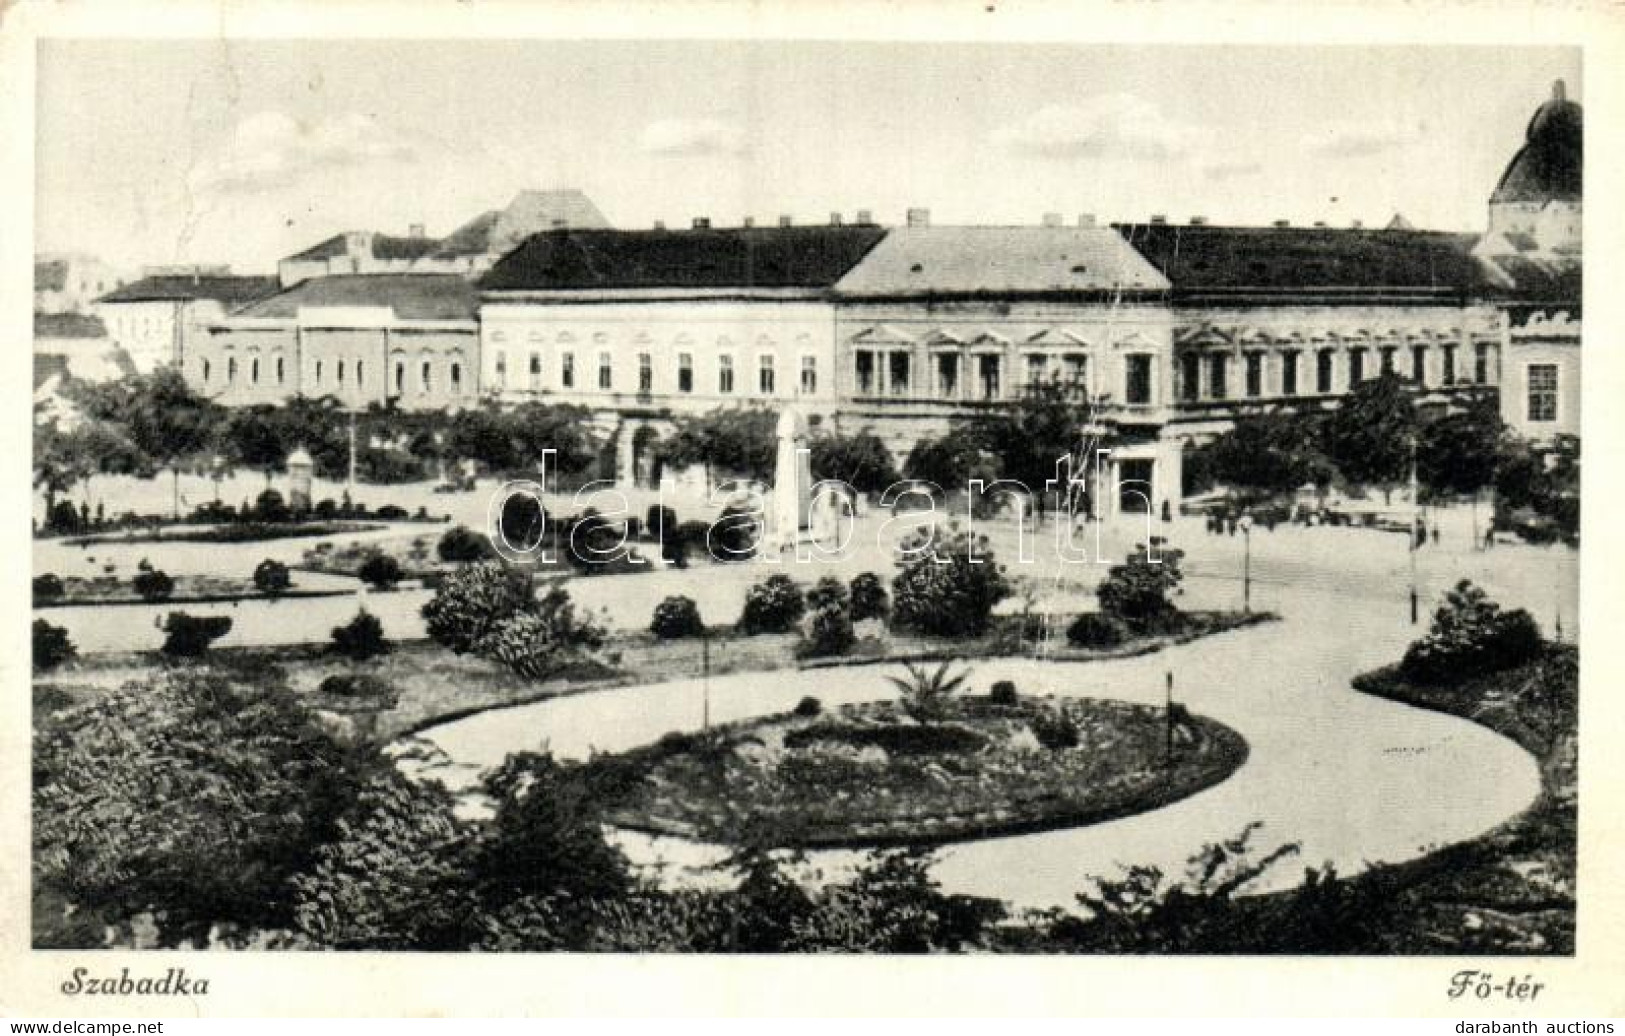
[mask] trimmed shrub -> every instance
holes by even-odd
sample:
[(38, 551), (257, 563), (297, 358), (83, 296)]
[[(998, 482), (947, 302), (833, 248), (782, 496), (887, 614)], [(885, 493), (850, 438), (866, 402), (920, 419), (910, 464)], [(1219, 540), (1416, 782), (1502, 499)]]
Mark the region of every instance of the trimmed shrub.
[(737, 505), (727, 505), (709, 528), (705, 541), (709, 553), (716, 561), (731, 562), (748, 560), (756, 555), (765, 532), (765, 518), (761, 512)]
[(458, 653), (468, 652), (500, 623), (526, 612), (534, 611), (537, 605), (529, 580), (520, 572), (510, 569), (498, 559), (470, 564), (444, 578), (422, 610), (430, 638)]
[(624, 542), (621, 528), (594, 510), (589, 508), (580, 516), (566, 520), (562, 546), (565, 559), (584, 575), (603, 574), (615, 571), (625, 571), (631, 557), (630, 546)]
[(65, 595), (65, 587), (63, 581), (53, 573), (45, 573), (32, 579), (32, 596), (35, 603), (45, 602), (58, 600)]
[(256, 589), (265, 594), (278, 594), (287, 590), (292, 585), (288, 566), (273, 559), (265, 559), (256, 566), (252, 578)]
[(360, 565), (357, 572), (358, 578), (372, 587), (379, 590), (393, 589), (403, 576), (400, 564), (392, 555), (376, 552), (369, 555)]
[(1130, 630), (1122, 621), (1098, 612), (1087, 612), (1079, 615), (1068, 627), (1066, 635), (1069, 643), (1077, 647), (1099, 649), (1115, 647), (1124, 643), (1130, 637)]
[(790, 632), (805, 613), (806, 607), (802, 591), (788, 575), (776, 574), (750, 588), (747, 592), (742, 613), (738, 625), (740, 631), (748, 635)]
[(804, 657), (826, 657), (846, 654), (852, 648), (856, 638), (848, 611), (840, 606), (826, 605), (813, 611), (806, 624), (805, 637), (797, 652)]
[(291, 513), (281, 493), (274, 489), (267, 488), (256, 497), (252, 516), (264, 522), (280, 522), (290, 520)]
[(233, 625), (232, 618), (225, 616), (191, 616), (183, 612), (171, 612), (165, 618), (162, 628), (167, 636), (160, 650), (165, 654), (175, 657), (197, 657), (205, 654), (213, 642), (229, 632)]
[(653, 504), (647, 510), (645, 521), (645, 528), (649, 536), (658, 542), (664, 542), (669, 538), (677, 535), (679, 528), (676, 512), (670, 507)]
[[(900, 628), (937, 636), (961, 637), (982, 635), (989, 627), (993, 606), (1013, 592), (1002, 567), (996, 564), (984, 538), (978, 537), (974, 545), (968, 533), (955, 529), (929, 550), (901, 563), (901, 570), (893, 582), (893, 622)], [(902, 547), (911, 556), (931, 541), (928, 529), (909, 539)], [(978, 561), (971, 562), (973, 547)]]
[(462, 525), (457, 525), (447, 530), (442, 536), (437, 545), (437, 553), (442, 561), (450, 563), (475, 562), (490, 556), (492, 552), (492, 547), (486, 538)]
[(853, 577), (850, 586), (851, 618), (855, 622), (873, 618), (884, 620), (889, 616), (891, 609), (890, 597), (880, 576), (871, 572), (865, 572)]
[(391, 521), (402, 521), (410, 518), (410, 512), (404, 507), (397, 505), (384, 505), (374, 510), (372, 516), (378, 520)]
[(356, 661), (362, 661), (385, 654), (391, 649), (390, 642), (385, 638), (380, 620), (369, 612), (361, 611), (349, 623), (333, 628), (331, 632), (332, 650)]
[(994, 704), (1008, 706), (1019, 704), (1019, 697), (1016, 687), (1012, 681), (1006, 680), (995, 681), (990, 690), (989, 699)]
[(58, 500), (50, 508), (46, 517), (45, 526), (48, 530), (68, 534), (77, 533), (83, 528), (79, 512), (69, 500)]
[(1408, 647), (1399, 670), (1406, 679), (1419, 683), (1444, 684), (1517, 666), (1538, 656), (1544, 643), (1537, 625), (1528, 612), (1520, 608), (1504, 612), (1482, 589), (1465, 579), (1447, 593), (1445, 602), (1437, 610), (1428, 634)]
[(686, 596), (676, 595), (666, 598), (657, 605), (652, 616), (650, 631), (662, 639), (678, 639), (703, 635), (705, 628), (696, 603)]
[(165, 600), (172, 595), (174, 588), (174, 580), (161, 570), (140, 571), (132, 581), (133, 589), (146, 601), (153, 602)]
[(531, 679), (545, 679), (579, 659), (583, 652), (602, 647), (605, 632), (587, 617), (578, 615), (567, 591), (555, 588), (534, 604), (533, 608), (500, 622), (475, 645), (475, 652), (507, 667), (519, 675)]
[(1180, 564), (1184, 552), (1169, 548), (1159, 538), (1152, 540), (1151, 546), (1138, 545), (1125, 564), (1113, 566), (1096, 589), (1100, 612), (1137, 630), (1151, 632), (1171, 628), (1178, 620), (1178, 609), (1170, 599), (1182, 581)]
[(849, 607), (849, 598), (846, 586), (837, 578), (830, 576), (821, 577), (807, 593), (805, 597), (807, 608), (813, 611), (831, 608), (846, 611)]
[(1028, 725), (1041, 746), (1053, 752), (1077, 747), (1080, 742), (1080, 733), (1074, 720), (1063, 711), (1042, 710), (1029, 718)]
[(342, 673), (331, 675), (323, 679), (319, 686), (320, 693), (341, 697), (394, 698), (394, 689), (388, 681), (375, 675), (364, 673)]
[(76, 650), (65, 628), (51, 623), (43, 619), (35, 619), (32, 624), (32, 662), (34, 671), (45, 671), (55, 668), (76, 655)]
[(818, 698), (810, 696), (805, 696), (798, 703), (793, 711), (793, 715), (802, 718), (812, 718), (822, 714), (822, 704)]

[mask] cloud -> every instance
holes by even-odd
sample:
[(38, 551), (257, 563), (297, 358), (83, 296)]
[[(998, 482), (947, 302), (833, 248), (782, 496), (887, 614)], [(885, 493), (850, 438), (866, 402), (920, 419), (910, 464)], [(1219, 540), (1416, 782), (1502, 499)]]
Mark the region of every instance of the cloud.
[(228, 194), (254, 193), (285, 186), (320, 172), (363, 167), (376, 164), (414, 162), (419, 150), (409, 138), (368, 116), (352, 113), (307, 123), (279, 112), (261, 112), (240, 121), (224, 145), (195, 169), (190, 178), (194, 188)]
[(1329, 124), (1320, 130), (1304, 135), (1301, 142), (1303, 150), (1308, 153), (1330, 157), (1345, 158), (1365, 157), (1400, 149), (1421, 140), (1421, 127), (1389, 122), (1370, 122), (1362, 123), (1344, 122)]
[(1208, 131), (1167, 118), (1155, 105), (1132, 95), (1119, 93), (1099, 96), (1077, 104), (1053, 104), (1044, 106), (1018, 122), (995, 131), (993, 143), (1013, 153), (1052, 159), (1107, 157), (1160, 161), (1182, 158), (1208, 142)]
[(1201, 170), (1204, 176), (1213, 181), (1223, 181), (1261, 174), (1264, 169), (1262, 162), (1254, 160), (1222, 160), (1203, 164)]
[(639, 137), (639, 147), (643, 152), (656, 155), (695, 156), (736, 154), (746, 150), (744, 134), (738, 126), (728, 122), (712, 119), (667, 119), (653, 122), (645, 126)]

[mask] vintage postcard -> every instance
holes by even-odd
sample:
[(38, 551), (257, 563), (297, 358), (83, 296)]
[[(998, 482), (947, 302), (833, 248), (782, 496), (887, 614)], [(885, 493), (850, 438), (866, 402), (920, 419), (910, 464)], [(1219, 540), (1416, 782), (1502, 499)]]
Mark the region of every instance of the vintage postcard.
[(148, 3), (107, 10), (23, 3), (4, 12), (7, 385), (16, 577), (8, 584), (3, 1012), (13, 1016), (446, 1015), (552, 1011), (1266, 1013), (1602, 1018), (1621, 1013), (1620, 776), (1614, 479), (1620, 226), (1621, 7), (1607, 4), (1328, 8), (1160, 3), (1071, 8), (698, 6), (633, 19), (615, 9), (389, 3), (339, 9)]

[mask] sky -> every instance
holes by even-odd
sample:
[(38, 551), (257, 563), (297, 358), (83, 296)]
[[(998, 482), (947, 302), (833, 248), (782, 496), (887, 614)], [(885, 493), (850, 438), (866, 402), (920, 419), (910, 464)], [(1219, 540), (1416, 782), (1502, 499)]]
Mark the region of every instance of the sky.
[(809, 223), (867, 208), (880, 223), (900, 224), (908, 207), (929, 208), (935, 223), (1038, 224), (1043, 213), (1094, 214), (1102, 222), (1205, 216), (1213, 223), (1383, 223), (1398, 211), (1418, 227), (1481, 231), (1488, 195), (1556, 78), (1583, 103), (1577, 48), (1067, 46), (897, 43), (446, 41), (42, 41), (38, 53), (36, 251), (92, 253), (119, 266), (226, 262), (242, 273), (273, 271), (276, 260), (345, 229), (403, 234), (416, 222), (437, 237), (527, 188), (581, 188), (617, 227), (685, 226), (702, 214), (721, 226), (788, 215)]

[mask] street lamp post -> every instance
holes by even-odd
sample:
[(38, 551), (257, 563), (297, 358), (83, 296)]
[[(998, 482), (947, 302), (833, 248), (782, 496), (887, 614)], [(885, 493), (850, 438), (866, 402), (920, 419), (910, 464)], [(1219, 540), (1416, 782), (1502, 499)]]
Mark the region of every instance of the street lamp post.
[(1173, 752), (1174, 738), (1174, 719), (1172, 709), (1172, 699), (1174, 679), (1172, 671), (1168, 670), (1165, 675), (1165, 765), (1171, 764)]
[(1416, 460), (1417, 446), (1416, 436), (1412, 435), (1410, 442), (1410, 463), (1409, 486), (1411, 498), (1412, 521), (1409, 528), (1409, 569), (1410, 581), (1409, 596), (1411, 625), (1417, 625), (1419, 618), (1419, 601), (1416, 558), (1418, 546), (1420, 524), (1420, 505), (1418, 491), (1417, 466)]
[(1250, 514), (1243, 514), (1236, 524), (1244, 536), (1244, 568), (1243, 591), (1243, 613), (1250, 613), (1250, 589), (1251, 585), (1250, 570), (1250, 531), (1254, 522)]

